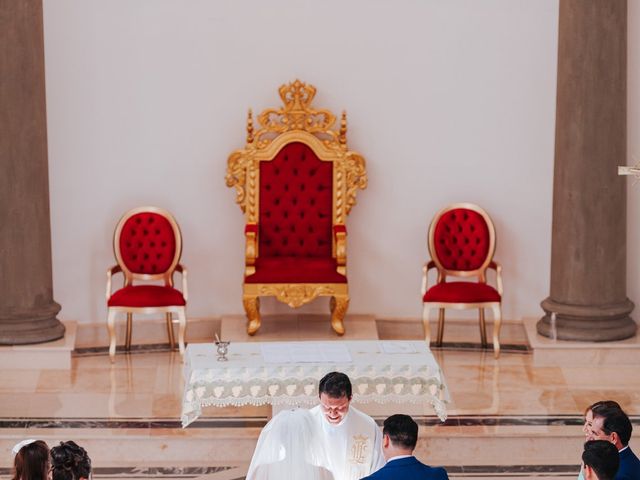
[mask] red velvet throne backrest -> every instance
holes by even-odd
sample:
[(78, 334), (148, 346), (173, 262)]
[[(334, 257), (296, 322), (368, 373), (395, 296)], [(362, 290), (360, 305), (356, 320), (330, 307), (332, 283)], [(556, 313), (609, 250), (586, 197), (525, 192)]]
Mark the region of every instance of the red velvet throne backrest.
[(157, 275), (162, 274), (174, 267), (178, 260), (180, 253), (176, 251), (176, 233), (170, 221), (161, 214), (153, 212), (140, 212), (132, 215), (125, 220), (120, 232), (119, 238), (115, 239), (117, 251), (116, 255), (125, 268), (134, 274), (147, 275)]
[(489, 227), (485, 219), (479, 212), (465, 208), (455, 208), (445, 212), (437, 219), (432, 239), (434, 251), (430, 252), (445, 269), (455, 271), (472, 271), (481, 268), (487, 261), (487, 256), (494, 253), (489, 251), (491, 244), (491, 235)]
[(260, 162), (259, 213), (259, 257), (332, 257), (332, 233), (333, 167), (332, 162), (320, 160), (310, 147), (300, 142), (293, 142), (284, 146), (272, 160)]

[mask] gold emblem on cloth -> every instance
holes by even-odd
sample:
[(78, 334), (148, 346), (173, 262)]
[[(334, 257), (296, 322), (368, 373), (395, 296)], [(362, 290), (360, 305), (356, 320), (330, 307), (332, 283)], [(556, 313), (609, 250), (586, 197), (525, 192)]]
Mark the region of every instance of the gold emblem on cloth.
[(350, 453), (351, 455), (349, 459), (350, 463), (362, 464), (365, 462), (369, 444), (369, 437), (365, 435), (353, 435), (353, 442)]

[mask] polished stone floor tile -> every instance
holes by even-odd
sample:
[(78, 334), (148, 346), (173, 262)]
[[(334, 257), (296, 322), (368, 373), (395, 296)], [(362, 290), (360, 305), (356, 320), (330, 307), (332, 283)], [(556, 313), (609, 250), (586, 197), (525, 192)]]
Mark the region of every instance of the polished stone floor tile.
[[(217, 480), (242, 479), (260, 430), (273, 413), (269, 405), (217, 408), (207, 407), (200, 418), (185, 430), (180, 427), (184, 364), (177, 352), (163, 351), (117, 355), (113, 366), (106, 354), (73, 357), (71, 370), (22, 370), (0, 369), (0, 448), (8, 451), (17, 439), (35, 436), (50, 442), (76, 438), (89, 448), (97, 463), (96, 478), (185, 478)], [(359, 407), (380, 422), (393, 413), (407, 413), (415, 417), (420, 426), (419, 454), (424, 461), (450, 466), (450, 478), (575, 478), (583, 436), (581, 432), (582, 412), (587, 405), (601, 399), (616, 399), (634, 416), (634, 425), (640, 424), (640, 378), (635, 367), (613, 367), (609, 365), (536, 365), (530, 352), (504, 353), (496, 361), (491, 351), (432, 350), (446, 378), (451, 397), (448, 422), (440, 423), (429, 404), (363, 404)], [(382, 338), (420, 334), (414, 322), (403, 332), (395, 320), (393, 325), (380, 330)], [(309, 331), (324, 335), (327, 325), (321, 322), (309, 326)], [(6, 459), (0, 461), (0, 467), (9, 467)], [(631, 442), (638, 442), (639, 427)], [(244, 321), (234, 326), (243, 331)]]
[(568, 386), (573, 388), (588, 385), (605, 385), (609, 388), (636, 390), (640, 390), (640, 373), (638, 373), (638, 365), (621, 365), (619, 366), (601, 365), (596, 368), (592, 365), (581, 367), (561, 367), (563, 375), (566, 380)]
[(150, 393), (155, 391), (156, 373), (155, 368), (78, 368), (70, 370), (46, 370), (41, 373), (35, 392), (109, 392), (113, 391), (122, 392)]
[(154, 417), (166, 418), (167, 417), (177, 417), (181, 414), (182, 396), (174, 393), (171, 394), (157, 394), (153, 396), (151, 408), (151, 415)]
[(330, 315), (309, 314), (305, 315), (287, 314), (285, 315), (263, 315), (261, 327), (254, 336), (249, 337), (246, 332), (246, 318), (238, 315), (223, 316), (221, 320), (221, 339), (244, 342), (318, 340), (328, 341), (353, 340), (370, 340), (379, 338), (374, 317), (369, 315), (355, 315), (347, 316), (344, 322), (346, 333), (341, 337), (335, 334), (330, 325)]
[(551, 387), (566, 387), (567, 383), (563, 375), (563, 369), (556, 367), (538, 367), (534, 368), (530, 365), (518, 366), (512, 366), (507, 365), (499, 367), (499, 381), (498, 388), (504, 387), (512, 389), (520, 388), (524, 388), (528, 389), (532, 386), (536, 386), (548, 388)]
[(637, 390), (611, 388), (601, 388), (597, 389), (583, 386), (571, 389), (571, 393), (575, 400), (579, 410), (583, 412), (590, 405), (598, 401), (605, 400), (614, 400), (621, 404), (627, 413), (631, 415), (635, 415), (640, 414), (640, 392)]
[(41, 372), (38, 370), (20, 370), (0, 369), (0, 394), (7, 392), (31, 392), (35, 391)]
[(108, 417), (112, 418), (131, 417), (146, 417), (151, 416), (153, 396), (151, 393), (94, 393), (89, 391), (80, 393), (67, 393), (63, 392), (49, 393), (40, 393), (32, 395), (26, 410), (22, 415), (34, 417)]
[[(75, 358), (71, 371), (50, 370), (46, 371), (23, 370), (19, 373), (0, 369), (0, 379), (4, 379), (5, 387), (0, 392), (4, 415), (41, 416), (105, 416), (124, 417), (147, 416), (179, 416), (183, 385), (182, 372), (183, 367), (178, 354), (167, 352), (130, 355), (118, 355), (116, 364), (112, 366), (106, 356)], [(640, 411), (640, 395), (638, 387), (638, 377), (631, 368), (539, 366), (532, 365), (530, 355), (504, 354), (497, 361), (485, 352), (448, 352), (440, 351), (433, 354), (440, 363), (450, 390), (452, 401), (449, 409), (452, 414), (473, 413), (573, 413), (580, 414), (586, 405), (603, 398), (616, 398), (632, 413)], [(206, 408), (203, 415), (235, 416), (240, 414), (239, 409), (222, 409)], [(381, 414), (393, 412), (393, 405), (383, 406), (377, 410)], [(15, 384), (15, 389), (8, 388), (7, 384)]]

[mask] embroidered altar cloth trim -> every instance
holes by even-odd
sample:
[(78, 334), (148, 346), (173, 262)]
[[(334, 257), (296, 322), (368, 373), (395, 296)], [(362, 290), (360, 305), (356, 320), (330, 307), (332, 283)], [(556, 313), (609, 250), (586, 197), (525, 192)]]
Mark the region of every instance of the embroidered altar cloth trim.
[(375, 402), (380, 403), (430, 403), (441, 421), (446, 420), (446, 404), (450, 399), (443, 373), (426, 344), (421, 341), (340, 341), (349, 355), (339, 355), (339, 361), (331, 361), (331, 355), (319, 362), (294, 362), (290, 356), (282, 356), (282, 362), (266, 363), (262, 348), (287, 350), (293, 343), (298, 348), (307, 346), (311, 349), (322, 349), (325, 344), (335, 349), (337, 342), (271, 342), (231, 343), (226, 363), (218, 361), (215, 345), (211, 343), (201, 344), (189, 344), (186, 350), (184, 371), (185, 383), (181, 417), (183, 428), (195, 420), (205, 406), (282, 405), (312, 406), (317, 404), (317, 386), (320, 379), (329, 371), (342, 371), (350, 377), (353, 387), (353, 401), (359, 403)]

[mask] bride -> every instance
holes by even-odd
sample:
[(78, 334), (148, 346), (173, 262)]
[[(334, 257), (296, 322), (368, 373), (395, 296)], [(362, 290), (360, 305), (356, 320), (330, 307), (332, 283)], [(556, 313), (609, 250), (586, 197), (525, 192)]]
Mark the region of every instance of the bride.
[(280, 480), (285, 478), (311, 480), (333, 480), (333, 475), (321, 465), (328, 465), (328, 461), (324, 453), (320, 438), (314, 428), (313, 420), (310, 413), (303, 409), (281, 411), (265, 426), (260, 435), (246, 478), (248, 480)]

